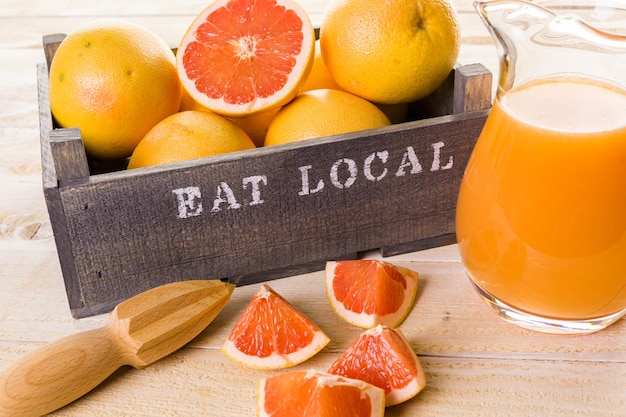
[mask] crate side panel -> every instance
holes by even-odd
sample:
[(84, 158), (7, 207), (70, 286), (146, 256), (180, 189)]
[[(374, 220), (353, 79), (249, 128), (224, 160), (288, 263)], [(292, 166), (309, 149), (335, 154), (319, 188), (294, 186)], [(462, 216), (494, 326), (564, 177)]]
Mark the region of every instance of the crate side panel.
[(293, 147), (276, 147), (276, 151), (249, 152), (174, 169), (138, 171), (79, 186), (62, 188), (61, 193), (86, 310), (99, 305), (113, 306), (120, 301), (154, 286), (177, 280), (236, 277), (339, 257), (392, 244), (415, 241), (454, 232), (454, 207), (459, 184), (466, 162), (486, 116), (480, 113), (474, 115), (450, 116), (381, 129), (365, 136), (345, 135), (343, 139), (311, 142)]
[(50, 139), (53, 131), (53, 121), (49, 106), (48, 83), (48, 74), (46, 64), (37, 64), (37, 85), (40, 132), (40, 144), (42, 172), (42, 182), (44, 197), (53, 233), (70, 310), (74, 311), (83, 309), (82, 298), (79, 281), (75, 266), (72, 244), (68, 232), (64, 209), (61, 199)]
[(44, 188), (56, 188), (58, 185), (55, 167), (50, 144), (50, 133), (53, 128), (53, 119), (51, 113), (49, 102), (49, 84), (47, 68), (43, 63), (37, 64), (37, 85), (40, 137), (42, 172), (42, 182)]

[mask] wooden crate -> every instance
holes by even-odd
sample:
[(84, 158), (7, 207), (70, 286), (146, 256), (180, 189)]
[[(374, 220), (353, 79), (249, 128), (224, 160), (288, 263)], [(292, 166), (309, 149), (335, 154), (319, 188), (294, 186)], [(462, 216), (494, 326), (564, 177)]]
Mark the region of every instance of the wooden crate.
[(38, 65), (38, 81), (43, 187), (72, 315), (77, 318), (108, 312), (118, 303), (138, 293), (158, 285), (179, 280), (219, 278), (240, 285), (322, 269), (326, 260), (356, 258), (360, 252), (378, 249), (386, 256), (453, 243), (456, 197), (466, 163), (491, 105), (491, 74), (481, 63), (457, 67), (435, 94), (411, 106), (412, 121), (383, 128), (212, 157), (157, 167), (126, 171), (124, 160), (104, 164), (87, 159), (78, 128), (58, 129), (50, 113), (48, 93), (48, 66), (63, 34), (44, 36), (44, 47), (47, 62)]

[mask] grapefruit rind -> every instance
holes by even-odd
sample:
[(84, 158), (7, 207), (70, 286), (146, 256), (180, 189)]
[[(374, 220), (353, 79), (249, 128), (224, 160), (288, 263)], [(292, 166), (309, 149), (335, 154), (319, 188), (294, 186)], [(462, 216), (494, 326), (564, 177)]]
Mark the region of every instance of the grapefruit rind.
[(282, 354), (275, 352), (267, 357), (261, 358), (257, 356), (246, 354), (238, 350), (234, 342), (228, 339), (223, 343), (222, 350), (225, 355), (236, 362), (250, 368), (266, 370), (287, 368), (301, 363), (311, 358), (324, 348), (331, 340), (321, 331), (315, 334), (311, 343), (307, 347), (290, 354)]
[[(387, 377), (386, 373), (391, 369), (394, 363), (403, 364), (416, 374), (402, 386), (391, 386), (386, 393), (385, 403), (387, 407), (402, 403), (416, 396), (426, 385), (425, 374), (418, 357), (409, 342), (400, 330), (381, 325), (368, 329), (355, 340), (329, 368), (329, 373), (340, 375), (349, 378), (357, 378), (376, 385), (374, 381), (368, 381), (360, 362), (366, 361), (374, 364), (384, 364), (384, 369), (376, 371), (377, 377)], [(378, 357), (374, 358), (367, 358), (352, 348), (368, 337), (382, 339), (376, 350)], [(341, 365), (347, 361), (349, 362), (352, 355), (358, 355), (356, 364), (358, 369), (342, 369)], [(391, 364), (390, 356), (395, 358)], [(392, 347), (399, 342), (400, 346)], [(385, 387), (378, 387), (385, 390)]]
[[(312, 369), (307, 371), (293, 371), (287, 374), (281, 374), (260, 379), (257, 385), (257, 415), (260, 417), (270, 417), (275, 414), (269, 414), (265, 409), (267, 381), (273, 378), (279, 378), (288, 377), (292, 375), (302, 374), (302, 380), (313, 378), (317, 378), (317, 385), (316, 389), (332, 386), (347, 386), (354, 387), (361, 391), (361, 396), (370, 399), (371, 409), (370, 417), (383, 417), (385, 410), (385, 395), (384, 390), (364, 381), (332, 374)], [(337, 416), (352, 416), (352, 410), (346, 410), (345, 404), (336, 404), (334, 410)], [(311, 392), (307, 399), (310, 400), (318, 398), (315, 392)], [(293, 411), (290, 409), (283, 411)], [(345, 414), (338, 414), (342, 412)]]
[[(417, 293), (418, 277), (418, 272), (395, 265), (391, 265), (402, 274), (406, 281), (407, 285), (404, 293), (405, 297), (400, 307), (393, 313), (382, 315), (364, 313), (352, 311), (345, 307), (344, 304), (335, 297), (333, 289), (333, 280), (335, 276), (335, 269), (340, 262), (356, 262), (354, 261), (327, 261), (325, 269), (325, 277), (327, 298), (331, 307), (336, 314), (348, 323), (358, 327), (369, 329), (379, 325), (385, 325), (391, 327), (396, 327), (404, 321), (410, 312), (415, 302)], [(375, 261), (382, 264), (385, 261)]]
[[(236, 344), (232, 337), (235, 327), (240, 323), (237, 323), (224, 343), (221, 349), (224, 355), (238, 363), (247, 367), (255, 369), (279, 369), (294, 366), (303, 362), (312, 357), (320, 351), (330, 342), (330, 338), (313, 322), (300, 311), (276, 292), (268, 284), (263, 284), (253, 299), (248, 307), (258, 298), (271, 297), (275, 297), (279, 299), (284, 307), (290, 309), (299, 319), (308, 323), (311, 330), (314, 330), (312, 339), (307, 345), (299, 349), (289, 353), (274, 351), (271, 355), (263, 357), (254, 355), (250, 355), (238, 349)], [(288, 332), (292, 330), (286, 327), (280, 329), (284, 332)]]
[[(224, 43), (217, 48), (205, 48), (198, 35), (199, 27), (205, 30), (209, 24), (206, 19), (219, 9), (238, 0), (216, 0), (202, 11), (193, 21), (182, 38), (178, 48), (176, 64), (181, 82), (188, 95), (202, 106), (223, 116), (236, 117), (248, 116), (281, 107), (296, 97), (311, 71), (315, 50), (315, 37), (314, 28), (306, 11), (297, 3), (292, 0), (266, 0), (263, 4), (271, 3), (297, 15), (302, 23), (302, 28), (298, 32), (302, 34), (301, 48), (298, 54), (294, 55), (272, 57), (274, 62), (284, 62), (289, 59), (296, 60), (283, 86), (272, 94), (263, 96), (261, 85), (255, 80), (260, 79), (268, 80), (277, 78), (273, 70), (274, 64), (267, 63), (263, 68), (249, 71), (255, 81), (249, 84), (254, 93), (254, 99), (241, 103), (231, 103), (224, 100), (222, 96), (213, 98), (200, 91), (197, 86), (203, 72), (188, 68), (186, 55), (194, 53), (194, 58), (206, 60), (206, 62), (221, 62), (220, 55), (224, 56)], [(265, 33), (254, 38), (255, 33), (250, 33), (244, 25), (254, 26), (248, 20), (241, 17), (247, 22), (237, 29), (244, 35), (234, 40), (232, 32), (227, 47), (254, 49), (266, 43), (267, 48), (273, 48), (272, 37), (265, 38)], [(229, 79), (235, 72), (233, 68), (221, 65), (225, 77), (219, 85), (244, 83), (243, 79)], [(252, 52), (240, 51), (237, 55), (242, 57), (241, 62), (245, 64), (244, 57), (255, 54)], [(256, 18), (263, 18), (263, 13), (250, 14)], [(269, 31), (273, 25), (267, 24), (262, 29)], [(228, 51), (229, 57), (235, 55)], [(206, 34), (200, 38), (208, 38)], [(205, 52), (198, 52), (200, 48)], [(280, 52), (270, 51), (275, 54)], [(214, 50), (217, 55), (213, 56)], [(209, 73), (214, 71), (203, 71)]]

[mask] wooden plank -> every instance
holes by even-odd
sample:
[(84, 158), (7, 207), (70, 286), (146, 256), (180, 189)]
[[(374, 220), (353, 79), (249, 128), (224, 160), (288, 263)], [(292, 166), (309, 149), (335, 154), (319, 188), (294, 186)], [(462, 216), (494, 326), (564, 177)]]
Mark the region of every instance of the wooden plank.
[(50, 143), (50, 135), (53, 130), (53, 119), (50, 111), (48, 89), (49, 82), (47, 64), (42, 63), (37, 66), (37, 87), (39, 111), (40, 141), (43, 191), (60, 263), (70, 309), (83, 309), (83, 305), (80, 286), (80, 280), (77, 274), (72, 248), (72, 244), (68, 232), (66, 219), (59, 189), (55, 165)]
[[(385, 417), (417, 416), (422, 417), (525, 417), (529, 416), (560, 417), (623, 417), (625, 402), (622, 388), (626, 382), (623, 366), (619, 365), (620, 371), (615, 372), (616, 364), (587, 362), (524, 360), (514, 358), (503, 360), (430, 356), (421, 356), (420, 361), (427, 374), (427, 387), (410, 401), (385, 409)], [(73, 403), (52, 415), (57, 417), (112, 416), (142, 417), (147, 415), (164, 417), (173, 416), (250, 417), (258, 415), (255, 402), (257, 381), (273, 374), (267, 371), (246, 369), (233, 363), (218, 350), (184, 349), (143, 370), (123, 369), (107, 382), (106, 389), (95, 390), (85, 399)], [(303, 364), (289, 370), (327, 369), (338, 358), (338, 353), (323, 351)]]
[(46, 59), (47, 68), (50, 68), (51, 63), (55, 52), (58, 47), (63, 40), (67, 36), (62, 33), (56, 33), (54, 34), (43, 35), (43, 44), (44, 52)]
[[(274, 270), (259, 272), (255, 272), (239, 276), (229, 277), (228, 281), (238, 286), (251, 284), (273, 280), (290, 276), (300, 275), (316, 271), (320, 271), (324, 269), (328, 259), (323, 259), (321, 260), (316, 260), (296, 265), (279, 268)], [(335, 258), (334, 260), (350, 260), (358, 259), (358, 253), (356, 253), (342, 255)]]
[(367, 135), (359, 133), (225, 155), (159, 168), (94, 175), (87, 182), (59, 188), (85, 309), (102, 312), (129, 296), (156, 285), (175, 280), (202, 278), (226, 278), (289, 267), (317, 260), (331, 259), (396, 243), (415, 241), (453, 232), (456, 190), (469, 153), (486, 117), (486, 111), (426, 120), (374, 130)]
[(61, 128), (50, 131), (49, 138), (53, 161), (54, 161), (57, 178), (60, 184), (66, 184), (72, 181), (88, 179), (90, 173), (84, 146), (79, 128)]
[(441, 235), (410, 242), (385, 246), (380, 249), (380, 254), (384, 257), (394, 256), (411, 252), (419, 251), (432, 248), (449, 245), (456, 243), (456, 233), (448, 233)]
[(458, 67), (454, 74), (454, 101), (452, 111), (453, 114), (458, 114), (466, 112), (481, 110), (490, 108), (492, 100), (492, 92), (493, 76), (484, 65), (477, 63)]
[(41, 64), (37, 65), (37, 89), (38, 99), (39, 119), (42, 171), (43, 188), (52, 188), (57, 187), (57, 177), (49, 141), (49, 137), (53, 127), (53, 120), (50, 108), (48, 91), (49, 87), (48, 72), (46, 64)]

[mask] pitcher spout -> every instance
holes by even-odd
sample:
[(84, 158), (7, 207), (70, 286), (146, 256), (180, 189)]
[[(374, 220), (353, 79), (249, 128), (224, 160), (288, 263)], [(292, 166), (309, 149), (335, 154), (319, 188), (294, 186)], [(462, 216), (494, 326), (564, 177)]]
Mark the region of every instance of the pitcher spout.
[[(475, 0), (474, 7), (488, 29), (496, 46), (499, 57), (500, 69), (498, 94), (502, 94), (516, 86), (537, 78), (552, 76), (583, 76), (618, 84), (623, 88), (626, 84), (626, 76), (623, 70), (626, 66), (626, 35), (606, 31), (595, 26), (594, 22), (586, 21), (574, 13), (560, 13), (568, 7), (546, 7), (527, 0)], [(610, 7), (610, 11), (615, 20), (620, 21), (622, 25), (626, 20), (626, 8)], [(588, 1), (588, 7), (599, 7), (603, 0)], [(553, 0), (552, 5), (559, 3)], [(559, 4), (567, 4), (566, 0)]]

